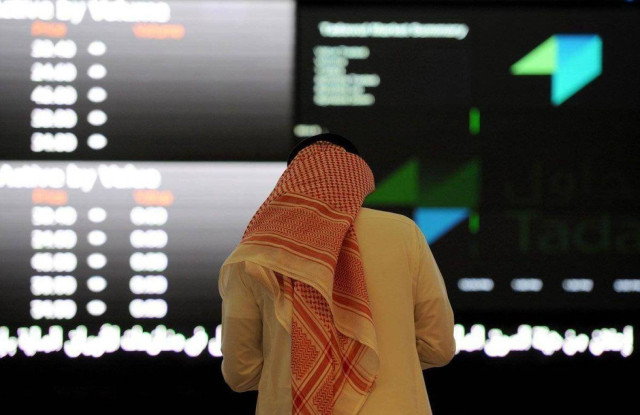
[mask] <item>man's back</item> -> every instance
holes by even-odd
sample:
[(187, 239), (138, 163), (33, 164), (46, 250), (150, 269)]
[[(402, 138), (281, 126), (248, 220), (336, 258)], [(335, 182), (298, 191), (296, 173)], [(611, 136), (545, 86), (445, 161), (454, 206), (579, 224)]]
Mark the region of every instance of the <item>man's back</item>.
[[(384, 414), (431, 414), (422, 369), (444, 365), (450, 361), (456, 351), (453, 335), (453, 315), (440, 273), (422, 232), (413, 221), (403, 215), (362, 207), (354, 223), (361, 254), (380, 355), (380, 372), (375, 386), (359, 413), (363, 415)], [(240, 344), (234, 345), (231, 338), (225, 339), (223, 320), (223, 374), (228, 384), (236, 391), (259, 390), (256, 414), (291, 414), (290, 363), (291, 339), (275, 317), (273, 300), (269, 291), (256, 280), (240, 272), (239, 275), (247, 292), (255, 298), (262, 318), (262, 361), (249, 362), (253, 355), (248, 351), (244, 353)], [(250, 328), (250, 315), (226, 317), (244, 318)], [(334, 414), (340, 414), (339, 408), (335, 408)], [(243, 338), (238, 334), (238, 343)]]
[[(440, 277), (426, 245), (419, 244), (419, 239), (424, 237), (414, 221), (401, 215), (361, 207), (361, 214), (356, 219), (355, 225), (359, 241), (368, 290), (381, 358), (381, 366), (376, 387), (363, 406), (360, 414), (424, 414), (430, 412), (421, 366), (434, 365), (441, 366), (449, 362), (455, 353), (455, 342), (453, 336), (453, 315), (445, 293), (440, 292), (438, 285)], [(418, 307), (419, 314), (414, 315), (416, 301), (423, 301)], [(429, 300), (425, 294), (432, 296), (433, 302), (423, 303)], [(416, 318), (421, 329), (416, 333)]]

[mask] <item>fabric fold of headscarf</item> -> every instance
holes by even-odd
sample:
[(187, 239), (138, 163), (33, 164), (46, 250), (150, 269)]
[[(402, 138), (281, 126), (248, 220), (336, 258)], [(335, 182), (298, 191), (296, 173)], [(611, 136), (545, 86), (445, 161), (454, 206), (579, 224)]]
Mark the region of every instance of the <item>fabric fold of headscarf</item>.
[(299, 151), (281, 176), (273, 190), (251, 219), (239, 244), (221, 266), (218, 285), (222, 297), (226, 278), (231, 275), (230, 266), (243, 264), (245, 273), (259, 279), (273, 295), (277, 319), (291, 335), (291, 366), (292, 414), (354, 414), (361, 408), (375, 384), (379, 368), (379, 358), (376, 337), (354, 221), (366, 196), (375, 190), (374, 176), (368, 164), (360, 157), (329, 141), (317, 141)]

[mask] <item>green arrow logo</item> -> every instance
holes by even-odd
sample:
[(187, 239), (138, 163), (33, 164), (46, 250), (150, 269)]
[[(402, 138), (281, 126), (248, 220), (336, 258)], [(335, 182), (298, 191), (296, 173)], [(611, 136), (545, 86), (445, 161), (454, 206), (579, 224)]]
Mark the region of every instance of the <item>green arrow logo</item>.
[(550, 37), (510, 67), (512, 75), (551, 75), (551, 103), (555, 106), (559, 106), (601, 74), (602, 70), (602, 39), (597, 34), (585, 34), (577, 35), (559, 34)]

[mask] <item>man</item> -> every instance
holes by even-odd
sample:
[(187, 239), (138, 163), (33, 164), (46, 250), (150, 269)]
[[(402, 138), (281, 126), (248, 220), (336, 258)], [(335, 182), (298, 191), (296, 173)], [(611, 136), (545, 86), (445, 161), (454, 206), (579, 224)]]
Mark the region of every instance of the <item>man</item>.
[(455, 355), (454, 318), (443, 279), (423, 233), (414, 221), (403, 215), (362, 207), (363, 199), (375, 189), (373, 174), (352, 143), (337, 134), (322, 134), (307, 139), (297, 145), (289, 158), (288, 166), (271, 193), (251, 219), (239, 244), (220, 268), (219, 289), (222, 299), (222, 373), (227, 384), (236, 392), (259, 390), (256, 414), (431, 414), (422, 370), (447, 364)]

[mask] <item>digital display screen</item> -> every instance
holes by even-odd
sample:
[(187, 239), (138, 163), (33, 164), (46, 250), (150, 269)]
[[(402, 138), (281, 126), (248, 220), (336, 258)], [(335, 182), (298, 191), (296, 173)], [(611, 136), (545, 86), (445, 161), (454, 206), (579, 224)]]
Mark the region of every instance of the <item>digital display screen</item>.
[(97, 357), (118, 352), (144, 352), (147, 357), (170, 351), (193, 358), (203, 356), (219, 358), (221, 300), (217, 288), (217, 270), (240, 239), (244, 227), (286, 167), (283, 159), (295, 139), (291, 132), (295, 3), (288, 1), (23, 1), (0, 1), (0, 353), (0, 357), (22, 358), (50, 354)]
[[(18, 347), (28, 354), (31, 347), (51, 347), (52, 342), (72, 358), (80, 353), (105, 354), (114, 343), (126, 351), (170, 350), (176, 347), (193, 357), (203, 352), (219, 357), (221, 302), (217, 287), (216, 270), (241, 238), (238, 230), (243, 228), (284, 170), (284, 163), (218, 162), (141, 162), (133, 163), (65, 162), (15, 163), (0, 163), (0, 200), (4, 201), (1, 213), (0, 254), (3, 258), (0, 268), (0, 312), (4, 339), (0, 339), (0, 355), (14, 355)], [(191, 339), (192, 346), (174, 346), (180, 337)], [(151, 333), (156, 341), (146, 344), (141, 340), (144, 332)], [(79, 335), (61, 345), (70, 331)], [(29, 332), (32, 325), (43, 328)]]
[(376, 178), (376, 191), (364, 201), (382, 209), (393, 209), (413, 218), (421, 227), (444, 276), (452, 303), (458, 311), (604, 311), (639, 310), (640, 199), (639, 172), (640, 78), (630, 75), (640, 63), (638, 9), (535, 7), (449, 7), (355, 5), (336, 8), (310, 4), (298, 10), (296, 128), (300, 131), (332, 131), (356, 139)]
[(167, 1), (4, 1), (0, 3), (0, 157), (6, 159), (68, 160), (280, 160), (291, 144), (291, 113), (294, 5), (286, 1), (263, 2)]

